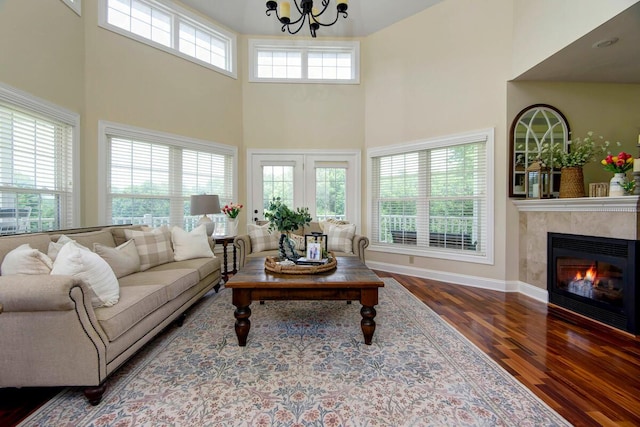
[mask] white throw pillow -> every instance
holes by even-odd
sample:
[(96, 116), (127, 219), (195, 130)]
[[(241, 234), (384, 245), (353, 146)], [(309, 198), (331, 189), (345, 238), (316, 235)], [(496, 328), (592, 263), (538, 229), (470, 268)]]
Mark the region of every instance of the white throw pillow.
[(253, 224), (248, 224), (247, 226), (252, 248), (252, 253), (262, 252), (268, 250), (278, 249), (279, 241), (279, 233), (276, 231), (269, 231), (269, 222), (261, 226)]
[(135, 243), (140, 259), (140, 270), (145, 271), (152, 267), (170, 262), (174, 260), (174, 254), (171, 245), (171, 231), (165, 226), (147, 231), (125, 230), (125, 235), (127, 239), (133, 239)]
[(128, 241), (116, 247), (115, 248), (98, 243), (94, 243), (93, 250), (109, 264), (118, 279), (119, 278), (140, 271), (140, 258), (138, 254), (137, 249), (133, 240), (128, 240)]
[(111, 306), (117, 303), (119, 299), (119, 285), (116, 276), (108, 263), (97, 254), (82, 246), (73, 241), (65, 244), (59, 252), (54, 263), (51, 272), (52, 275), (70, 275), (81, 279), (90, 286), (95, 295), (91, 298), (93, 307)]
[(0, 274), (4, 276), (13, 275), (23, 275), (50, 274), (53, 265), (51, 259), (37, 249), (32, 248), (27, 242), (12, 250), (6, 254), (0, 267)]
[(74, 240), (65, 235), (61, 235), (56, 242), (50, 242), (48, 248), (47, 254), (52, 261), (54, 262), (61, 248), (67, 243)]
[(179, 261), (197, 258), (213, 258), (214, 256), (208, 239), (206, 225), (202, 224), (197, 227), (190, 232), (188, 232), (179, 227), (175, 226), (171, 229), (171, 235), (174, 252), (174, 260)]
[(328, 250), (331, 251), (340, 251), (349, 254), (353, 253), (352, 247), (356, 228), (355, 224), (348, 224), (340, 225), (329, 223), (324, 223), (324, 231), (327, 236)]

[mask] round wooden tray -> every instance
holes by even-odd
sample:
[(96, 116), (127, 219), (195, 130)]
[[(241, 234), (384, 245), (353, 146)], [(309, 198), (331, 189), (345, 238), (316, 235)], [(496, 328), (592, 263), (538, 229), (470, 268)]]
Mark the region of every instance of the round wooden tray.
[(281, 258), (275, 257), (266, 257), (265, 262), (265, 270), (276, 273), (289, 274), (315, 274), (332, 270), (337, 267), (337, 260), (333, 253), (330, 253), (328, 264), (316, 265), (284, 265), (278, 264)]

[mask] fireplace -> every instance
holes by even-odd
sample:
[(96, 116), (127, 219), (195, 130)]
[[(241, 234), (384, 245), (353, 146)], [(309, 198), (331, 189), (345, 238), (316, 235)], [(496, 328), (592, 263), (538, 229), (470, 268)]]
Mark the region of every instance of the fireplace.
[(611, 326), (633, 334), (638, 333), (640, 310), (637, 306), (638, 261), (640, 254), (640, 241), (555, 233), (548, 233), (547, 242), (548, 271), (547, 282), (550, 303)]

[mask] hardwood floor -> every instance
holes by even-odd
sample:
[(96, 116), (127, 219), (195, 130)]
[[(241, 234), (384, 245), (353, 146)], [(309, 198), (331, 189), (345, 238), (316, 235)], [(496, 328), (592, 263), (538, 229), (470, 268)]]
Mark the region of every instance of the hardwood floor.
[[(455, 285), (407, 276), (376, 271), (380, 277), (392, 277), (397, 280), (560, 414), (576, 426), (640, 426), (640, 340), (591, 322), (570, 322), (548, 313), (547, 305), (516, 293), (505, 293)], [(0, 389), (0, 426), (13, 426), (57, 392), (57, 388), (40, 388), (36, 389)]]

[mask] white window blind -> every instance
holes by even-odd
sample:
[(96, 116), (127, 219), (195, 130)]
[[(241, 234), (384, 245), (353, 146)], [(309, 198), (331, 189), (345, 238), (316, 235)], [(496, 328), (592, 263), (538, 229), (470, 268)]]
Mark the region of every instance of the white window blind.
[(485, 136), (480, 135), (474, 138), (463, 138), (459, 140), (437, 141), (400, 148), (386, 154), (371, 156), (372, 188), (372, 244), (384, 247), (405, 249), (410, 253), (457, 252), (471, 256), (486, 257), (489, 235), (487, 165), (487, 141)]
[(157, 226), (164, 224), (178, 225), (188, 230), (192, 229), (199, 218), (190, 216), (190, 196), (200, 194), (214, 194), (219, 195), (221, 206), (233, 201), (234, 157), (231, 153), (213, 147), (209, 150), (190, 147), (178, 143), (172, 144), (145, 141), (114, 136), (109, 136), (108, 141), (109, 165), (108, 169), (107, 216), (114, 223), (142, 223)]
[(120, 34), (221, 72), (236, 78), (235, 61), (236, 36), (231, 33), (201, 19), (196, 15), (170, 1), (140, 0), (99, 0), (100, 7), (99, 24), (103, 27)]
[(6, 234), (20, 232), (31, 232), (72, 227), (74, 206), (73, 199), (73, 126), (50, 117), (21, 109), (7, 103), (0, 102), (0, 234)]

